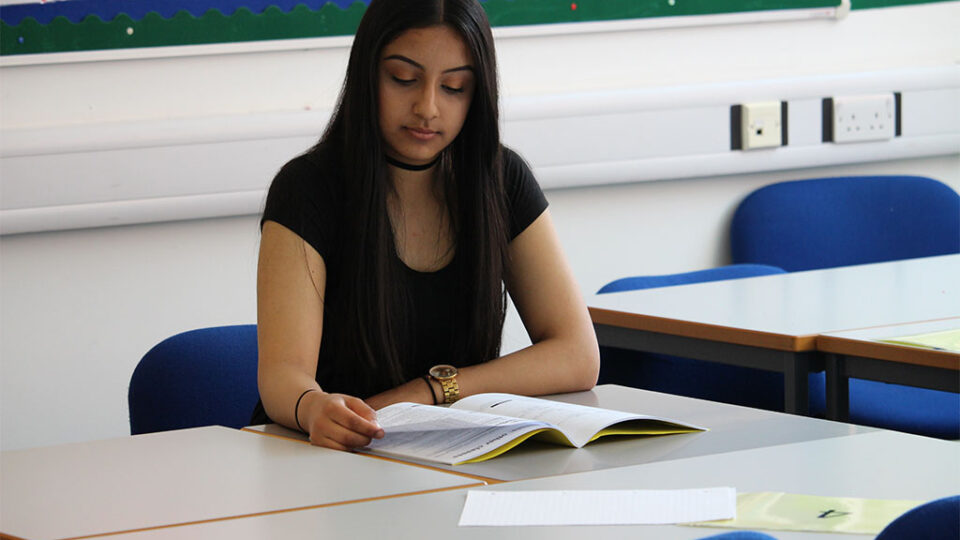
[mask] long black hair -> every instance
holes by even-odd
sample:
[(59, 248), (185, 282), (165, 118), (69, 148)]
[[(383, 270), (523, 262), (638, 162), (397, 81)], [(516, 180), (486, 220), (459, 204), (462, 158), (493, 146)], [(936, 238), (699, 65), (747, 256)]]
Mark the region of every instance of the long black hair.
[(392, 186), (384, 156), (385, 146), (380, 129), (378, 102), (380, 59), (383, 48), (407, 30), (445, 24), (457, 31), (473, 57), (475, 89), (461, 132), (442, 153), (438, 169), (454, 233), (458, 287), (456, 328), (460, 329), (452, 338), (451, 364), (471, 365), (499, 356), (506, 301), (503, 281), (507, 259), (508, 232), (499, 129), (498, 86), (494, 44), (487, 16), (477, 0), (371, 0), (355, 35), (345, 79), (334, 113), (317, 147), (332, 147), (341, 161), (346, 208), (342, 242), (343, 273), (333, 292), (328, 285), (327, 311), (337, 310), (330, 323), (338, 326), (339, 343), (324, 343), (335, 348), (334, 354), (356, 358), (351, 364), (359, 385), (371, 394), (394, 386), (417, 374), (404, 373), (405, 342), (411, 333), (404, 310), (409, 308), (409, 300), (397, 282), (403, 272), (396, 250), (386, 202)]

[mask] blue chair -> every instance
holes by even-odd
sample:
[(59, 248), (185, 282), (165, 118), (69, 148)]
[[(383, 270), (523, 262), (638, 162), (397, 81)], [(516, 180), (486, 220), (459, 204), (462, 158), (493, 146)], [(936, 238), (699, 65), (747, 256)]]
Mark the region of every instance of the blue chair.
[(772, 536), (764, 533), (752, 531), (732, 531), (702, 538), (701, 540), (777, 540)]
[[(783, 410), (783, 374), (750, 368), (651, 353), (643, 353), (610, 347), (601, 347), (601, 365), (598, 384), (614, 383), (661, 392), (772, 410)], [(671, 286), (784, 273), (783, 269), (773, 265), (734, 265), (676, 274), (628, 277), (613, 281), (600, 289), (597, 294)], [(811, 374), (815, 377), (823, 374)]]
[(935, 540), (960, 538), (960, 494), (932, 501), (917, 507), (905, 513), (886, 526), (876, 538), (876, 540)]
[(750, 194), (738, 205), (731, 223), (731, 254), (733, 263), (767, 264), (780, 267), (790, 272), (956, 253), (960, 253), (960, 196), (948, 186), (930, 178), (911, 176), (863, 176), (826, 178), (780, 182), (760, 188)]
[(257, 385), (257, 342), (256, 325), (238, 325), (193, 330), (170, 337), (153, 347), (140, 361), (132, 375), (128, 394), (129, 414), (131, 434), (138, 434), (211, 425), (220, 425), (237, 428), (247, 425), (259, 397)]
[[(792, 271), (798, 271), (956, 253), (960, 253), (960, 196), (948, 186), (929, 178), (913, 176), (864, 176), (827, 178), (781, 182), (758, 189), (745, 198), (736, 209), (731, 225), (732, 260), (736, 263), (771, 264)], [(960, 439), (960, 394), (855, 379), (850, 379), (850, 422), (951, 439)], [(811, 411), (824, 411), (822, 381), (811, 387)]]

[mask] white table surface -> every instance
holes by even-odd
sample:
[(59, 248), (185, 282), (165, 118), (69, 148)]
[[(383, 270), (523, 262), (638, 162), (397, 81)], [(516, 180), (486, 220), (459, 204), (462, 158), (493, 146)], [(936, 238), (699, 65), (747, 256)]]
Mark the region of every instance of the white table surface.
[(757, 333), (787, 336), (814, 336), (827, 332), (960, 316), (960, 255), (940, 256), (695, 284), (597, 295), (588, 298), (588, 305), (592, 308), (632, 314), (639, 317), (654, 317)]
[(299, 442), (216, 426), (0, 453), (0, 532), (30, 539), (71, 537), (344, 502), (479, 483), (464, 477), (316, 447)]
[[(597, 489), (672, 489), (723, 486), (734, 486), (739, 492), (774, 491), (835, 497), (920, 500), (925, 501), (960, 493), (960, 447), (957, 443), (887, 431), (877, 431), (860, 434), (606, 470), (495, 485), (479, 489), (510, 490)], [(113, 538), (149, 540), (190, 538), (227, 539), (282, 538), (288, 539), (339, 538), (418, 540), (425, 538), (584, 540), (651, 538), (662, 539), (694, 539), (724, 532), (728, 529), (677, 526), (457, 527), (467, 489), (430, 494), (154, 530)], [(859, 535), (768, 531), (778, 539), (849, 540), (868, 537)]]
[[(544, 397), (557, 400), (667, 418), (708, 428), (707, 432), (649, 437), (604, 437), (579, 449), (532, 441), (528, 441), (500, 456), (480, 463), (452, 466), (429, 464), (434, 467), (499, 480), (510, 481), (596, 470), (711, 454), (875, 431), (871, 428), (661, 393), (615, 385), (600, 385), (590, 391)], [(251, 428), (294, 438), (305, 439), (304, 434), (275, 425)]]

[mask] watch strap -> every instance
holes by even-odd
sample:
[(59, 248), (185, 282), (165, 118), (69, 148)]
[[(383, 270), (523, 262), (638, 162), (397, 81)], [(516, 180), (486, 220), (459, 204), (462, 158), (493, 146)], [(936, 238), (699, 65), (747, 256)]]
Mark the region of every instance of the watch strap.
[(456, 402), (459, 398), (459, 386), (455, 376), (451, 376), (453, 377), (437, 379), (441, 386), (443, 393), (443, 404), (450, 404)]

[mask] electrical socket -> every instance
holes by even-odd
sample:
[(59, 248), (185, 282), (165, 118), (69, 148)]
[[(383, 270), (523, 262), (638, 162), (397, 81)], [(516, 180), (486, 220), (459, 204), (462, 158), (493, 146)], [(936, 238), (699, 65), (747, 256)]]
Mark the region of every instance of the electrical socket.
[(831, 124), (832, 136), (826, 140), (838, 143), (884, 140), (893, 139), (896, 135), (897, 99), (894, 93), (835, 97), (827, 101), (824, 111), (832, 115)]
[(785, 103), (778, 101), (747, 103), (739, 106), (740, 112), (739, 126), (740, 130), (740, 149), (747, 150), (759, 148), (776, 147), (783, 145), (785, 141)]

